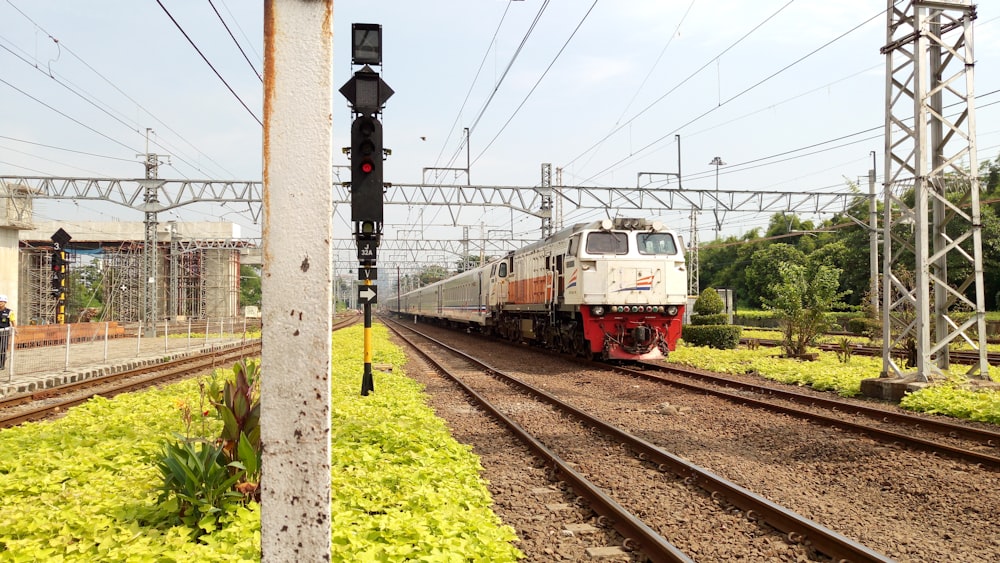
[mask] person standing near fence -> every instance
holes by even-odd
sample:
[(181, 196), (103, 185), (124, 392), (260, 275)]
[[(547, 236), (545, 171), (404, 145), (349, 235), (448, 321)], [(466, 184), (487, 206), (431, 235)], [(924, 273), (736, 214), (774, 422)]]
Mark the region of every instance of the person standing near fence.
[(7, 307), (7, 296), (0, 294), (0, 370), (5, 369), (6, 361), (12, 333), (11, 327), (15, 327), (15, 316), (13, 311)]

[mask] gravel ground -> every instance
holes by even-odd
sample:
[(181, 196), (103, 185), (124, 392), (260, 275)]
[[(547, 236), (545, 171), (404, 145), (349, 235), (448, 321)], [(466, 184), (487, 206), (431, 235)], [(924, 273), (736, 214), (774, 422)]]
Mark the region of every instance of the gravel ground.
[[(994, 499), (1000, 480), (997, 472), (919, 452), (908, 451), (785, 416), (742, 407), (720, 399), (567, 365), (564, 360), (526, 348), (516, 348), (437, 329), (440, 338), (459, 345), (462, 341), (492, 366), (505, 370), (651, 442), (898, 561), (992, 562), (1000, 559), (1000, 504)], [(556, 491), (544, 468), (495, 424), (470, 408), (463, 395), (411, 356), (406, 372), (426, 385), (434, 409), (449, 422), (456, 439), (473, 446), (481, 457), (499, 515), (518, 532), (528, 561), (593, 561), (591, 547), (621, 543), (614, 533), (584, 534), (566, 531), (565, 523), (597, 523), (590, 511), (574, 506), (572, 496)], [(691, 534), (668, 538), (698, 561), (821, 561), (807, 550), (761, 533), (750, 549), (721, 546), (731, 531), (718, 529), (718, 543), (699, 540), (714, 525), (664, 501), (663, 511), (640, 516), (669, 523), (677, 529), (691, 529)], [(646, 468), (623, 465), (618, 483), (601, 483), (618, 497), (645, 496), (644, 489), (631, 485)], [(569, 504), (569, 508), (552, 508), (560, 503)], [(633, 557), (619, 555), (615, 560), (629, 560)]]

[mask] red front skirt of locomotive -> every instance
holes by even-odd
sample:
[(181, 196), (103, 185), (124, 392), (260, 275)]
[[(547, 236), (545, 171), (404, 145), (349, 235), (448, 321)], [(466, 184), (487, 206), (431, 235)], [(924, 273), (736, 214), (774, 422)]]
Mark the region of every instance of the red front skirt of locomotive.
[[(606, 307), (604, 315), (596, 315), (591, 307), (582, 307), (581, 312), (583, 321), (584, 335), (590, 346), (591, 352), (605, 359), (638, 360), (648, 360), (665, 359), (670, 351), (675, 349), (677, 340), (680, 339), (684, 307), (678, 306), (676, 315), (668, 315), (663, 306), (636, 306)], [(626, 309), (621, 312), (614, 309)]]

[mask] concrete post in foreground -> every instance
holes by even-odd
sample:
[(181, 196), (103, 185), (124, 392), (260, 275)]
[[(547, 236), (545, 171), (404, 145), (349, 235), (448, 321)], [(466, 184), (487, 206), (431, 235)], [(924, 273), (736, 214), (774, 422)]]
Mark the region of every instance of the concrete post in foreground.
[(262, 560), (268, 563), (331, 560), (330, 389), (332, 310), (332, 66), (333, 0), (264, 0), (264, 44), (265, 48), (263, 156), (264, 160), (262, 315), (263, 328), (261, 393), (262, 397), (261, 433), (263, 452), (262, 502)]

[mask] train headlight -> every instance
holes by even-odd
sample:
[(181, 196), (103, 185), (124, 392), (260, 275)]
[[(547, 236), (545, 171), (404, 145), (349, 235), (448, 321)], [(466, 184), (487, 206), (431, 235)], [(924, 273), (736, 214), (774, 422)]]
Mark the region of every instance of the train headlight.
[(674, 305), (673, 305), (666, 307), (666, 313), (671, 316), (674, 316), (678, 314), (678, 307)]
[(631, 312), (636, 313), (634, 312), (639, 312), (639, 307), (637, 306), (632, 306), (631, 308)]
[(591, 313), (595, 316), (599, 317), (604, 315), (605, 311), (604, 306), (600, 305), (596, 305), (591, 307)]

